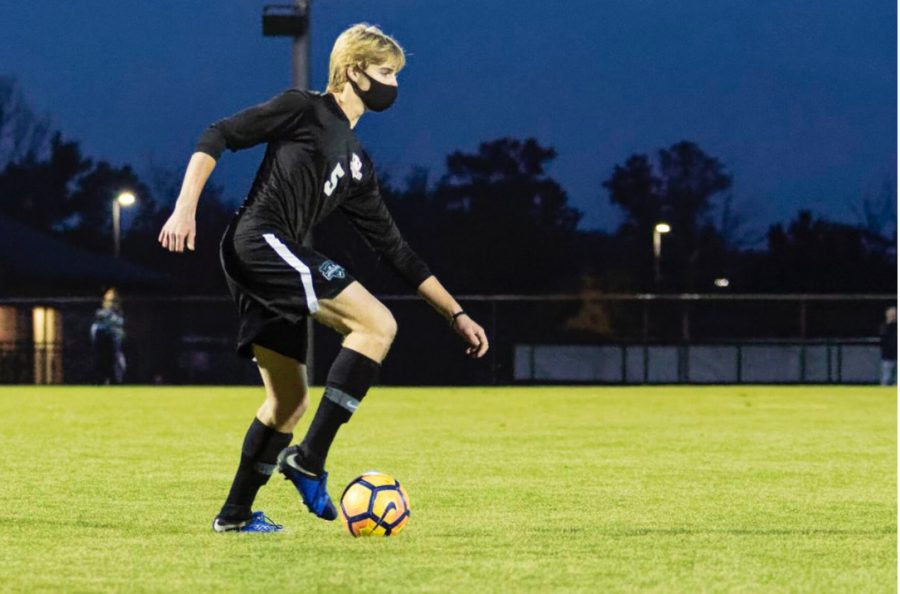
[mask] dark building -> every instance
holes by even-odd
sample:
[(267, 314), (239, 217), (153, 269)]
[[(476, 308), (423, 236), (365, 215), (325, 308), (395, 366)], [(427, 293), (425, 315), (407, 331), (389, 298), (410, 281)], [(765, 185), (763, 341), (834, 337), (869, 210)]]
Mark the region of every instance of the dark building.
[[(90, 312), (98, 306), (103, 291), (111, 285), (125, 290), (148, 291), (164, 287), (168, 282), (165, 276), (114, 257), (74, 247), (14, 220), (0, 216), (0, 338), (0, 382), (63, 383), (67, 362), (62, 359), (68, 343), (84, 341), (88, 335)], [(61, 307), (67, 300), (72, 301), (74, 295), (81, 306)], [(96, 297), (97, 304), (85, 304), (84, 297)], [(85, 344), (74, 352), (83, 352), (88, 348)]]

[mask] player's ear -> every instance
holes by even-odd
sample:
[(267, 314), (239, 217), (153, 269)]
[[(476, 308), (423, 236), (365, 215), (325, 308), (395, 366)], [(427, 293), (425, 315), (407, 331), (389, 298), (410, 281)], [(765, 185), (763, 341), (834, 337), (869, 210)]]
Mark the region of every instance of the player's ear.
[(347, 74), (348, 80), (352, 80), (362, 91), (367, 91), (370, 83), (366, 80), (363, 82), (366, 77), (362, 75), (364, 68), (358, 64), (347, 66)]

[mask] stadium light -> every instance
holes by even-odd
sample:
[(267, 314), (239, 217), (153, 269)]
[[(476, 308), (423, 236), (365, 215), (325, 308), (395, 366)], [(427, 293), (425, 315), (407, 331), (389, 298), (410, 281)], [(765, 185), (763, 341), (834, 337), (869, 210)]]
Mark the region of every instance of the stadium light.
[(662, 235), (670, 232), (671, 228), (669, 224), (664, 222), (660, 222), (655, 225), (653, 233), (654, 272), (654, 283), (657, 291), (661, 284), (661, 270), (660, 266), (661, 256), (661, 241)]
[(123, 191), (112, 201), (113, 217), (114, 257), (118, 258), (120, 253), (120, 230), (121, 208), (132, 206), (136, 201), (136, 196), (131, 192)]

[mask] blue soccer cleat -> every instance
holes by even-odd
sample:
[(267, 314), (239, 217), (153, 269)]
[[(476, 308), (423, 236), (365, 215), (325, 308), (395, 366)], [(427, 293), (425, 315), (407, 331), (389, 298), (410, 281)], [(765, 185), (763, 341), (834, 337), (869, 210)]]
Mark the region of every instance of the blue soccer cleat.
[(297, 488), (303, 502), (311, 513), (330, 522), (337, 518), (337, 510), (327, 492), (327, 471), (317, 475), (311, 475), (301, 467), (297, 459), (299, 451), (298, 446), (292, 446), (281, 451), (278, 457), (278, 470)]
[(261, 511), (257, 511), (252, 514), (249, 520), (241, 522), (229, 522), (220, 520), (218, 517), (214, 519), (212, 527), (215, 532), (253, 532), (258, 533), (279, 532), (283, 530), (283, 526), (275, 523)]

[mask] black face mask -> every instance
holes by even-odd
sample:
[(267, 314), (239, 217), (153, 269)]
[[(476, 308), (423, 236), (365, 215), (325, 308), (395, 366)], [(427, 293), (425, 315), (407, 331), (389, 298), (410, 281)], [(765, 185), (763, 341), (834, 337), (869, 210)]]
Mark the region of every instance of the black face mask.
[(396, 99), (398, 91), (398, 86), (388, 85), (374, 79), (363, 72), (362, 74), (370, 81), (370, 90), (364, 91), (351, 79), (347, 78), (351, 85), (367, 109), (376, 112), (380, 112), (386, 110), (393, 104)]

